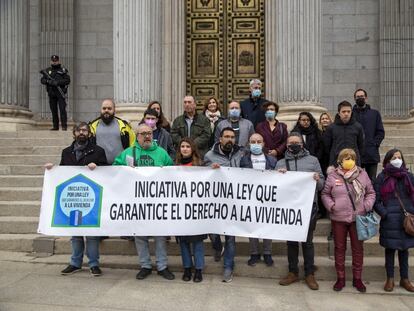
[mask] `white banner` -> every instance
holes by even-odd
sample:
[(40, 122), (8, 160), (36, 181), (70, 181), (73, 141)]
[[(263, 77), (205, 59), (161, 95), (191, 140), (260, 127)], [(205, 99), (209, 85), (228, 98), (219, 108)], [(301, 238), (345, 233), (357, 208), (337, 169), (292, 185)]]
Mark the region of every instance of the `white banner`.
[(67, 236), (131, 236), (135, 235), (164, 236), (191, 235), (208, 233), (296, 241), (306, 241), (316, 185), (312, 173), (296, 172), (279, 173), (275, 171), (261, 171), (252, 169), (226, 168), (213, 169), (206, 167), (144, 167), (136, 168), (116, 166), (112, 167), (97, 167), (93, 172), (85, 167), (58, 166), (45, 172), (38, 232), (46, 235)]

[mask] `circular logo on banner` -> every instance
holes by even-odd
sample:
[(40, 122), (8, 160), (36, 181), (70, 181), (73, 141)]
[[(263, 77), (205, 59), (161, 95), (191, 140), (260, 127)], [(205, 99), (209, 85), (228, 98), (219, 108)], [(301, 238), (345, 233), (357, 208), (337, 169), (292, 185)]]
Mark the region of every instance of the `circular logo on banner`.
[(75, 182), (70, 184), (63, 188), (62, 193), (60, 197), (60, 206), (62, 211), (66, 216), (70, 217), (71, 211), (76, 210), (81, 211), (83, 217), (89, 214), (93, 208), (95, 204), (95, 194), (92, 188), (88, 184), (81, 182)]

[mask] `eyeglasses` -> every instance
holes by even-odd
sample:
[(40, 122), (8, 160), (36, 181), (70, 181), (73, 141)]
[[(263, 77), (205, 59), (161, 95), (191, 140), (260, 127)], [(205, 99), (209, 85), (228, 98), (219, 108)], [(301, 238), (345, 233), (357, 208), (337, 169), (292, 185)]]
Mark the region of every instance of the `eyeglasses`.
[(147, 136), (151, 136), (154, 134), (151, 132), (140, 132), (142, 133), (137, 133), (138, 135)]
[(79, 132), (84, 132), (88, 133), (90, 131), (88, 129), (84, 128), (79, 128), (74, 131)]

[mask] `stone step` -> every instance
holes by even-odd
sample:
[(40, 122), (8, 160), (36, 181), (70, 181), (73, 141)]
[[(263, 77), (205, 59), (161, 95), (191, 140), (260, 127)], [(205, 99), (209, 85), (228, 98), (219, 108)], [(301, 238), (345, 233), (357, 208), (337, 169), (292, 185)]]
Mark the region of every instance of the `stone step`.
[(41, 175), (0, 175), (0, 187), (42, 187), (43, 185), (43, 176)]
[(22, 155), (56, 155), (60, 156), (62, 151), (68, 145), (59, 145), (57, 146), (16, 146), (12, 148), (8, 147), (0, 147), (0, 155), (13, 155), (17, 154)]
[[(402, 146), (397, 149), (401, 149), (401, 150), (405, 156), (406, 152), (408, 154), (414, 154), (414, 146), (410, 147), (406, 146)], [(379, 149), (380, 153), (382, 159), (386, 153), (387, 152), (391, 149), (393, 149), (389, 146), (382, 146), (381, 144), (380, 151)]]
[(43, 166), (47, 162), (36, 165), (26, 165), (22, 164), (14, 165), (0, 165), (0, 175), (39, 175), (43, 176), (45, 170)]
[(69, 146), (73, 141), (73, 139), (69, 137), (62, 137), (40, 138), (1, 138), (0, 136), (0, 146), (9, 146), (10, 148), (14, 147), (35, 146)]
[[(235, 256), (234, 282), (237, 282), (237, 277), (246, 277), (275, 279), (275, 284), (277, 284), (276, 279), (280, 279), (286, 275), (288, 271), (287, 256), (273, 256), (274, 265), (270, 267), (265, 266), (263, 262), (259, 262), (256, 266), (252, 267), (247, 265), (248, 256)], [(383, 282), (385, 277), (384, 261), (384, 257), (364, 257), (363, 275), (363, 279), (367, 286), (367, 291), (371, 292), (370, 282), (378, 281)], [(138, 259), (136, 254), (127, 256), (113, 255), (104, 255), (100, 256), (100, 266), (105, 274), (105, 269), (111, 268), (118, 269), (128, 269), (135, 270), (132, 276), (133, 279), (139, 268)], [(314, 275), (318, 281), (336, 281), (336, 273), (333, 258), (322, 256), (315, 256), (315, 263), (317, 270)], [(52, 255), (54, 256), (32, 258), (29, 262), (33, 263), (59, 265), (56, 269), (56, 273), (59, 273), (61, 269), (69, 263), (69, 255)], [(222, 275), (223, 271), (223, 261), (215, 262), (212, 256), (205, 256), (205, 266), (203, 273), (205, 281), (209, 279), (209, 275)], [(182, 275), (183, 270), (181, 256), (168, 255), (168, 262), (169, 269), (176, 274), (176, 279), (180, 280)], [(346, 276), (348, 281), (352, 281), (351, 261), (348, 257), (346, 260)], [(22, 261), (26, 261), (29, 254), (23, 257), (19, 254), (9, 254), (10, 260), (17, 261), (20, 257)], [(414, 259), (412, 256), (409, 260), (411, 276), (414, 272)], [(84, 272), (79, 273), (88, 273), (87, 259), (85, 256), (83, 267)], [(303, 261), (300, 255), (300, 277), (303, 278)], [(158, 278), (154, 270), (153, 273), (149, 278)], [(1, 252), (2, 258), (7, 258), (6, 252)], [(400, 289), (396, 285), (395, 292), (397, 293)], [(402, 295), (407, 292), (401, 290)], [(350, 287), (349, 282), (346, 286)]]
[(58, 155), (0, 155), (0, 161), (3, 165), (12, 164), (39, 165), (44, 164), (48, 162), (55, 163), (59, 163), (61, 157)]
[(0, 216), (21, 216), (34, 217), (38, 217), (40, 212), (40, 201), (0, 201)]
[(414, 133), (413, 129), (409, 129), (405, 128), (398, 129), (386, 128), (385, 131), (385, 135), (386, 137), (401, 136), (410, 137), (414, 138)]
[(396, 136), (392, 137), (386, 136), (382, 143), (381, 144), (382, 147), (395, 147), (393, 146), (402, 147), (413, 147), (414, 145), (414, 138), (410, 137), (406, 137)]
[(67, 138), (72, 139), (73, 135), (72, 130), (64, 131), (60, 131), (40, 130), (20, 130), (22, 131), (4, 132), (0, 132), (0, 137), (3, 138)]
[(39, 203), (41, 199), (42, 189), (41, 187), (26, 187), (22, 188), (16, 187), (0, 187), (0, 197), (2, 201), (39, 201)]
[(29, 233), (32, 234), (37, 232), (38, 222), (38, 217), (8, 216), (2, 216), (0, 219), (0, 234), (25, 234)]

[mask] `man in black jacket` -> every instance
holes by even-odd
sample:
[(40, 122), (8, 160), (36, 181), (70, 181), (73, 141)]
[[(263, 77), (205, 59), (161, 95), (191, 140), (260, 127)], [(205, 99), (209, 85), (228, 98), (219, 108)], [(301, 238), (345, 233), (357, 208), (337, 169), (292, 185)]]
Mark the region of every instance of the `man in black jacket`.
[(338, 111), (334, 123), (329, 126), (326, 131), (323, 140), (326, 150), (329, 155), (329, 165), (336, 165), (336, 160), (339, 153), (342, 149), (349, 148), (353, 149), (357, 155), (357, 163), (359, 167), (361, 164), (361, 157), (364, 153), (364, 131), (362, 125), (358, 122), (355, 119), (352, 112), (352, 104), (346, 101), (344, 101), (338, 104)]
[(377, 168), (380, 159), (379, 148), (381, 143), (385, 136), (385, 134), (381, 116), (377, 110), (373, 109), (366, 103), (368, 98), (367, 93), (364, 89), (357, 89), (354, 94), (355, 104), (353, 108), (353, 114), (355, 118), (362, 126), (364, 130), (365, 138), (364, 154), (362, 156), (361, 162), (362, 166), (366, 171), (372, 182), (376, 178)]
[(40, 72), (42, 74), (41, 83), (42, 84), (47, 86), (47, 92), (49, 97), (49, 101), (50, 107), (52, 113), (53, 127), (51, 130), (59, 130), (59, 123), (58, 108), (60, 113), (60, 118), (62, 130), (67, 131), (67, 125), (66, 100), (67, 87), (70, 83), (70, 77), (67, 69), (60, 64), (58, 55), (51, 55), (51, 66), (45, 69)]
[(254, 79), (250, 81), (250, 89), (249, 87), (250, 94), (249, 98), (246, 99), (241, 102), (241, 116), (245, 119), (250, 120), (253, 124), (254, 128), (256, 128), (257, 124), (265, 120), (265, 112), (263, 108), (263, 104), (269, 101), (263, 98), (261, 88), (262, 90), (262, 82), (258, 79)]
[[(75, 125), (73, 130), (74, 142), (68, 147), (63, 150), (60, 165), (81, 166), (88, 166), (89, 169), (94, 170), (98, 166), (107, 164), (107, 162), (104, 149), (103, 149), (95, 144), (89, 139), (91, 132), (87, 123), (82, 122), (77, 125)], [(61, 271), (61, 275), (66, 275), (81, 271), (85, 245), (84, 238), (81, 236), (74, 236), (71, 238), (72, 250), (72, 254), (70, 263), (65, 269)], [(99, 267), (99, 245), (100, 237), (90, 236), (86, 236), (86, 242), (87, 254), (89, 261), (90, 271), (93, 276), (99, 276), (103, 273)], [(44, 165), (46, 169), (50, 169), (54, 166), (51, 162)]]

